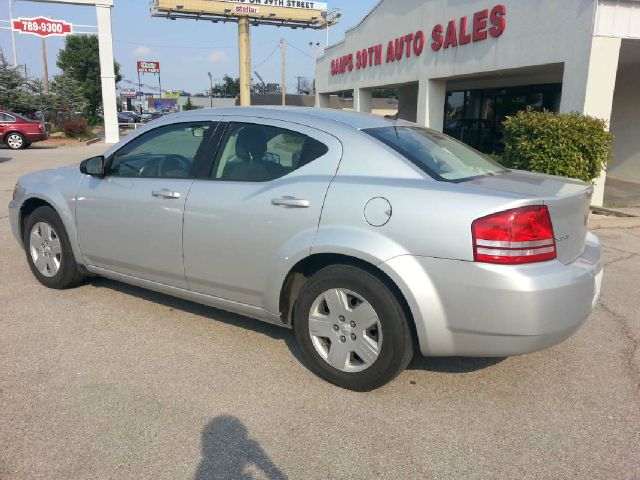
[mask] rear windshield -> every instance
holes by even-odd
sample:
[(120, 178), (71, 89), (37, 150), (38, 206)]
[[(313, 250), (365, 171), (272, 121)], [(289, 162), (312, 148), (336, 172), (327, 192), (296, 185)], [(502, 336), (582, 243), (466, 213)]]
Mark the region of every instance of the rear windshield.
[(411, 161), (431, 176), (439, 180), (457, 182), (480, 176), (500, 174), (508, 170), (482, 154), (458, 141), (434, 131), (418, 127), (396, 126), (388, 127), (365, 129), (364, 132), (381, 141)]
[(30, 122), (35, 121), (31, 118), (29, 118), (23, 115), (15, 113), (12, 113), (10, 114), (24, 121), (26, 121)]

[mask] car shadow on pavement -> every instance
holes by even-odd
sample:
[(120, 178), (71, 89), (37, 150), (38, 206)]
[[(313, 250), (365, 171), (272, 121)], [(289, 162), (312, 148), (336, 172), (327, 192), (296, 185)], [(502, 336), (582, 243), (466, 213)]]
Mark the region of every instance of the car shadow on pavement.
[(212, 419), (202, 430), (202, 458), (194, 476), (194, 480), (233, 479), (241, 479), (266, 478), (272, 480), (287, 479), (286, 475), (276, 466), (257, 441), (249, 437), (246, 426), (236, 417), (228, 415), (222, 415)]
[(212, 307), (150, 290), (115, 281), (100, 277), (93, 277), (88, 280), (92, 286), (100, 288), (108, 288), (115, 291), (140, 298), (148, 301), (163, 305), (169, 308), (179, 310), (206, 318), (213, 321), (224, 323), (265, 335), (276, 340), (283, 340), (291, 353), (300, 363), (304, 364), (301, 352), (298, 347), (292, 330)]
[[(98, 288), (106, 288), (162, 305), (206, 318), (256, 332), (284, 342), (296, 360), (308, 370), (296, 341), (293, 331), (288, 329), (205, 305), (193, 302), (150, 290), (115, 281), (100, 277), (93, 277), (88, 280), (91, 285)], [(422, 357), (417, 346), (413, 349), (416, 353), (407, 370), (419, 370), (444, 373), (467, 373), (488, 368), (501, 362), (506, 358), (439, 357)]]
[(468, 373), (488, 368), (505, 360), (505, 358), (463, 357), (424, 357), (417, 354), (407, 368), (409, 370), (420, 370), (443, 373)]
[(12, 160), (12, 157), (0, 157), (0, 163), (4, 163), (9, 161)]

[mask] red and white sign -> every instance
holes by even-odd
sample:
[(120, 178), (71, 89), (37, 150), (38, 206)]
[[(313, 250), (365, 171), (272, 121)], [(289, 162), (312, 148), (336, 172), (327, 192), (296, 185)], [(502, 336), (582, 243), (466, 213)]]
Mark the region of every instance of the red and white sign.
[(235, 8), (235, 13), (248, 14), (259, 14), (259, 8), (253, 6), (245, 5), (237, 5)]
[(56, 20), (44, 17), (38, 17), (34, 18), (20, 18), (12, 20), (12, 29), (27, 34), (31, 34), (42, 37), (53, 36), (64, 36), (72, 33), (72, 24), (66, 22), (62, 20)]
[(156, 61), (137, 61), (137, 69), (138, 73), (149, 73), (160, 74), (160, 63)]
[(430, 42), (422, 29), (388, 41), (386, 48), (384, 44), (373, 45), (353, 53), (342, 56), (331, 61), (331, 75), (335, 76), (358, 70), (379, 66), (385, 63), (399, 62), (412, 57), (419, 57), (423, 52), (427, 43), (433, 52), (456, 48), (473, 43), (485, 41), (490, 37), (497, 38), (503, 34), (506, 28), (506, 7), (502, 5), (496, 5), (491, 10), (487, 9), (479, 11), (469, 17), (465, 16), (450, 20), (447, 25), (437, 24), (432, 28)]

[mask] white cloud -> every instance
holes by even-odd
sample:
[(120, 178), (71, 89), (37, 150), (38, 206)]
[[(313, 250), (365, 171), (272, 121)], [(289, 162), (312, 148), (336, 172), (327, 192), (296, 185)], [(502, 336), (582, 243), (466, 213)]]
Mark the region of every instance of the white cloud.
[(221, 64), (230, 62), (229, 61), (229, 57), (224, 51), (218, 50), (209, 54), (206, 59), (209, 62), (216, 64)]
[(133, 55), (138, 56), (144, 56), (148, 55), (152, 53), (152, 51), (149, 47), (142, 45), (140, 45), (133, 50)]

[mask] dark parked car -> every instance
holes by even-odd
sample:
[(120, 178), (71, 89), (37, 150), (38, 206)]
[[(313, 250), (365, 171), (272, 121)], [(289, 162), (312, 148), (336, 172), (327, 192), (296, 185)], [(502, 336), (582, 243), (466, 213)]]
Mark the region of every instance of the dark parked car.
[(32, 143), (48, 139), (48, 133), (43, 122), (37, 120), (33, 120), (18, 114), (10, 112), (0, 112), (0, 137), (3, 143), (11, 149), (15, 150), (29, 147)]
[(127, 124), (130, 123), (139, 123), (140, 121), (138, 117), (133, 114), (129, 112), (118, 112), (118, 123), (123, 123)]

